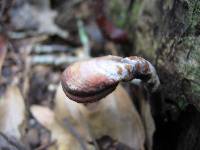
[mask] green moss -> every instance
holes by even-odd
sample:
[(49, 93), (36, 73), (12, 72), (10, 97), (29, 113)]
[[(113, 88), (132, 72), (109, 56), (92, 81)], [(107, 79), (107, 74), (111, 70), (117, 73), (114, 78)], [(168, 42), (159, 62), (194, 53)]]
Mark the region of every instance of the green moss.
[(187, 1), (188, 7), (188, 13), (186, 17), (187, 23), (188, 21), (189, 28), (192, 32), (193, 31), (195, 30), (195, 26), (199, 23), (200, 19), (200, 1), (198, 0), (189, 0)]
[(184, 110), (188, 105), (188, 103), (184, 95), (181, 95), (178, 100), (177, 102), (178, 106), (181, 110)]
[(143, 54), (148, 57), (152, 59), (154, 59), (156, 55), (155, 54), (155, 50), (157, 47), (158, 46), (157, 41), (154, 40), (154, 36), (153, 35), (150, 31), (152, 30), (148, 28), (145, 31), (145, 27), (143, 27), (143, 30), (139, 32), (136, 32), (136, 38), (137, 36), (136, 42), (136, 46), (135, 44), (136, 50), (136, 52), (139, 54)]
[(118, 27), (122, 27), (123, 28), (127, 26), (127, 23), (132, 25), (135, 24), (138, 19), (139, 16), (142, 11), (143, 1), (139, 0), (135, 0), (135, 1), (131, 9), (131, 13), (129, 14), (127, 14), (127, 10), (129, 6), (128, 7), (128, 3), (124, 4), (126, 3), (124, 1), (116, 0), (110, 0), (112, 1), (108, 1), (109, 5), (109, 10), (111, 15), (113, 19), (113, 20)]
[(178, 52), (177, 57), (178, 60), (176, 64), (177, 71), (181, 74), (182, 78), (186, 79), (191, 82), (189, 88), (184, 88), (187, 89), (185, 92), (192, 101), (193, 105), (194, 103), (197, 108), (200, 108), (200, 37), (190, 36), (191, 37), (186, 37), (182, 39), (182, 47), (185, 48)]
[(200, 80), (200, 37), (186, 37), (182, 39), (184, 50), (181, 50), (185, 52), (179, 55), (179, 60), (178, 69), (187, 79), (194, 80)]

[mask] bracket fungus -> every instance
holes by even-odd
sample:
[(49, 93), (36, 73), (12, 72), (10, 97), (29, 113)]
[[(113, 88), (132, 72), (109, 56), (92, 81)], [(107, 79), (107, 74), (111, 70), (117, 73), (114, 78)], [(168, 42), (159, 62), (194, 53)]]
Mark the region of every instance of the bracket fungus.
[[(76, 129), (85, 140), (86, 141), (91, 141), (91, 139), (98, 139), (104, 136), (108, 136), (121, 142), (134, 149), (143, 150), (147, 141), (145, 141), (148, 135), (145, 134), (145, 128), (141, 118), (131, 99), (126, 91), (119, 83), (122, 82), (127, 82), (136, 79), (141, 79), (149, 88), (151, 92), (155, 91), (159, 86), (160, 82), (154, 68), (151, 63), (144, 59), (136, 56), (123, 58), (121, 57), (109, 55), (107, 56), (92, 58), (74, 63), (67, 67), (63, 73), (61, 81), (62, 88), (60, 84), (55, 100), (55, 111), (61, 123), (67, 116)], [(66, 101), (62, 100), (66, 98)], [(151, 136), (154, 133), (150, 133)], [(86, 104), (88, 105), (81, 105)]]
[(158, 87), (160, 83), (159, 79), (155, 70), (152, 64), (143, 58), (135, 56), (123, 58), (121, 57), (109, 55), (109, 56), (98, 57), (96, 58), (92, 58), (88, 60), (77, 62), (71, 65), (63, 72), (62, 79), (61, 83), (64, 91), (67, 97), (79, 103), (90, 103), (95, 102), (103, 98), (113, 91), (114, 91), (117, 86), (119, 82), (124, 81), (124, 82), (133, 80), (134, 79), (140, 79), (146, 83), (150, 91), (155, 91)]

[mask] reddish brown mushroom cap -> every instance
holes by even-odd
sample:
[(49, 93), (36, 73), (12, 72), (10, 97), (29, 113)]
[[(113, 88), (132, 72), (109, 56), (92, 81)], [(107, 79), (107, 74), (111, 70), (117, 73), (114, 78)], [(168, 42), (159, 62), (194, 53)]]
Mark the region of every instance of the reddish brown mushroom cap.
[(108, 59), (108, 57), (100, 57), (102, 58), (98, 58), (85, 61), (78, 62), (71, 65), (63, 72), (62, 79), (62, 86), (65, 93), (69, 98), (77, 102), (84, 103), (92, 102), (97, 101), (104, 97), (113, 91), (116, 87), (119, 82), (119, 81), (113, 78), (109, 78), (105, 72), (106, 63), (110, 63), (111, 64), (114, 62), (116, 62), (118, 57), (113, 57), (113, 60)]
[[(151, 81), (155, 85), (159, 84), (159, 80), (156, 74), (154, 69), (150, 63), (144, 59), (139, 57), (135, 57), (123, 58), (115, 56), (105, 56), (103, 57), (95, 58), (84, 61), (77, 62), (67, 67), (63, 73), (62, 78), (62, 86), (65, 93), (69, 98), (77, 102), (82, 103), (96, 102), (106, 96), (114, 90), (117, 86), (120, 81), (129, 81), (135, 78), (139, 78), (139, 79)], [(146, 80), (144, 77), (148, 77)]]

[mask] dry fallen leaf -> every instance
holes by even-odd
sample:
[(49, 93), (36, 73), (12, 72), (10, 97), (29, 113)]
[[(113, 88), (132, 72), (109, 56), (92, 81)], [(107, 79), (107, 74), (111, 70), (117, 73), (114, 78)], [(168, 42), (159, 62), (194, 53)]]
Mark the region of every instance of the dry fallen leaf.
[(0, 149), (3, 150), (29, 150), (29, 148), (25, 145), (21, 142), (23, 141), (17, 140), (17, 139), (13, 137), (9, 137), (4, 134), (1, 133), (0, 136)]
[(133, 93), (135, 98), (138, 99), (139, 108), (140, 112), (141, 119), (145, 129), (145, 138), (146, 136), (145, 142), (147, 150), (152, 150), (153, 146), (153, 137), (155, 130), (155, 125), (154, 120), (152, 116), (151, 110), (151, 106), (149, 101), (149, 97), (148, 94), (145, 94), (146, 92), (143, 86), (140, 82), (136, 84), (133, 82), (136, 86), (133, 90), (134, 90)]
[(12, 136), (16, 138), (16, 139), (20, 139), (23, 135), (25, 130), (25, 123), (26, 119), (25, 110), (25, 105), (24, 100), (17, 86), (13, 85), (12, 85), (8, 87), (6, 93), (1, 97), (0, 98), (0, 132), (1, 132), (8, 136)]
[(127, 93), (122, 86), (118, 86), (115, 91), (100, 101), (92, 104), (87, 104), (87, 106), (75, 102), (68, 99), (65, 95), (63, 91), (61, 86), (59, 86), (55, 100), (55, 113), (57, 118), (61, 121), (66, 117), (68, 118), (77, 130), (81, 136), (87, 138), (91, 136), (97, 140), (103, 136), (107, 135), (129, 146), (134, 149), (139, 150), (144, 150), (144, 145), (145, 137), (144, 128), (139, 115), (131, 101), (131, 100)]
[(11, 10), (11, 24), (12, 24), (14, 29), (17, 30), (37, 30), (38, 33), (43, 33), (48, 34), (57, 35), (63, 38), (67, 38), (68, 36), (68, 32), (61, 29), (56, 25), (54, 21), (56, 16), (57, 16), (57, 12), (47, 7), (48, 8), (43, 9), (37, 8), (37, 7), (25, 2), (24, 4), (19, 7), (15, 7), (17, 8)]
[(147, 148), (148, 150), (152, 150), (153, 146), (153, 137), (155, 130), (155, 125), (151, 112), (151, 108), (148, 100), (147, 100), (143, 98), (140, 99), (141, 114), (142, 120), (145, 128), (146, 142)]
[(0, 75), (1, 73), (2, 66), (4, 62), (4, 61), (7, 51), (7, 43), (4, 38), (4, 37), (0, 35)]
[(49, 130), (50, 130), (52, 139), (54, 141), (56, 141), (56, 149), (59, 150), (81, 150), (82, 148), (76, 138), (65, 128), (58, 123), (55, 117), (55, 115), (53, 111), (46, 107), (34, 105), (34, 106), (31, 107), (31, 112), (32, 114), (39, 123)]

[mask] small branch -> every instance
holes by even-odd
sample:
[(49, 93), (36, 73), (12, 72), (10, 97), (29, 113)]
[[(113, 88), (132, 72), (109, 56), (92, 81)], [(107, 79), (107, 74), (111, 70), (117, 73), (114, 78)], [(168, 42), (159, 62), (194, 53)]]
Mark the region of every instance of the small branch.
[(66, 56), (61, 55), (63, 56), (47, 55), (35, 55), (30, 58), (31, 60), (31, 64), (34, 65), (40, 65), (38, 64), (47, 65), (60, 66), (64, 65), (68, 65), (77, 61), (81, 60), (80, 58), (72, 56), (68, 56), (64, 55)]
[(74, 50), (74, 48), (65, 46), (66, 45), (55, 45), (57, 44), (51, 45), (42, 45), (39, 44), (35, 45), (31, 51), (33, 53), (38, 53), (36, 54), (41, 53), (48, 53), (63, 52), (68, 52)]
[(75, 129), (67, 118), (64, 119), (64, 124), (65, 124), (67, 128), (73, 136), (77, 139), (80, 144), (80, 145), (82, 148), (82, 150), (87, 150), (87, 148), (83, 140), (80, 135)]
[(47, 149), (52, 146), (56, 144), (56, 141), (51, 141), (53, 142), (50, 142), (44, 145), (42, 145), (39, 147), (34, 150), (43, 150)]

